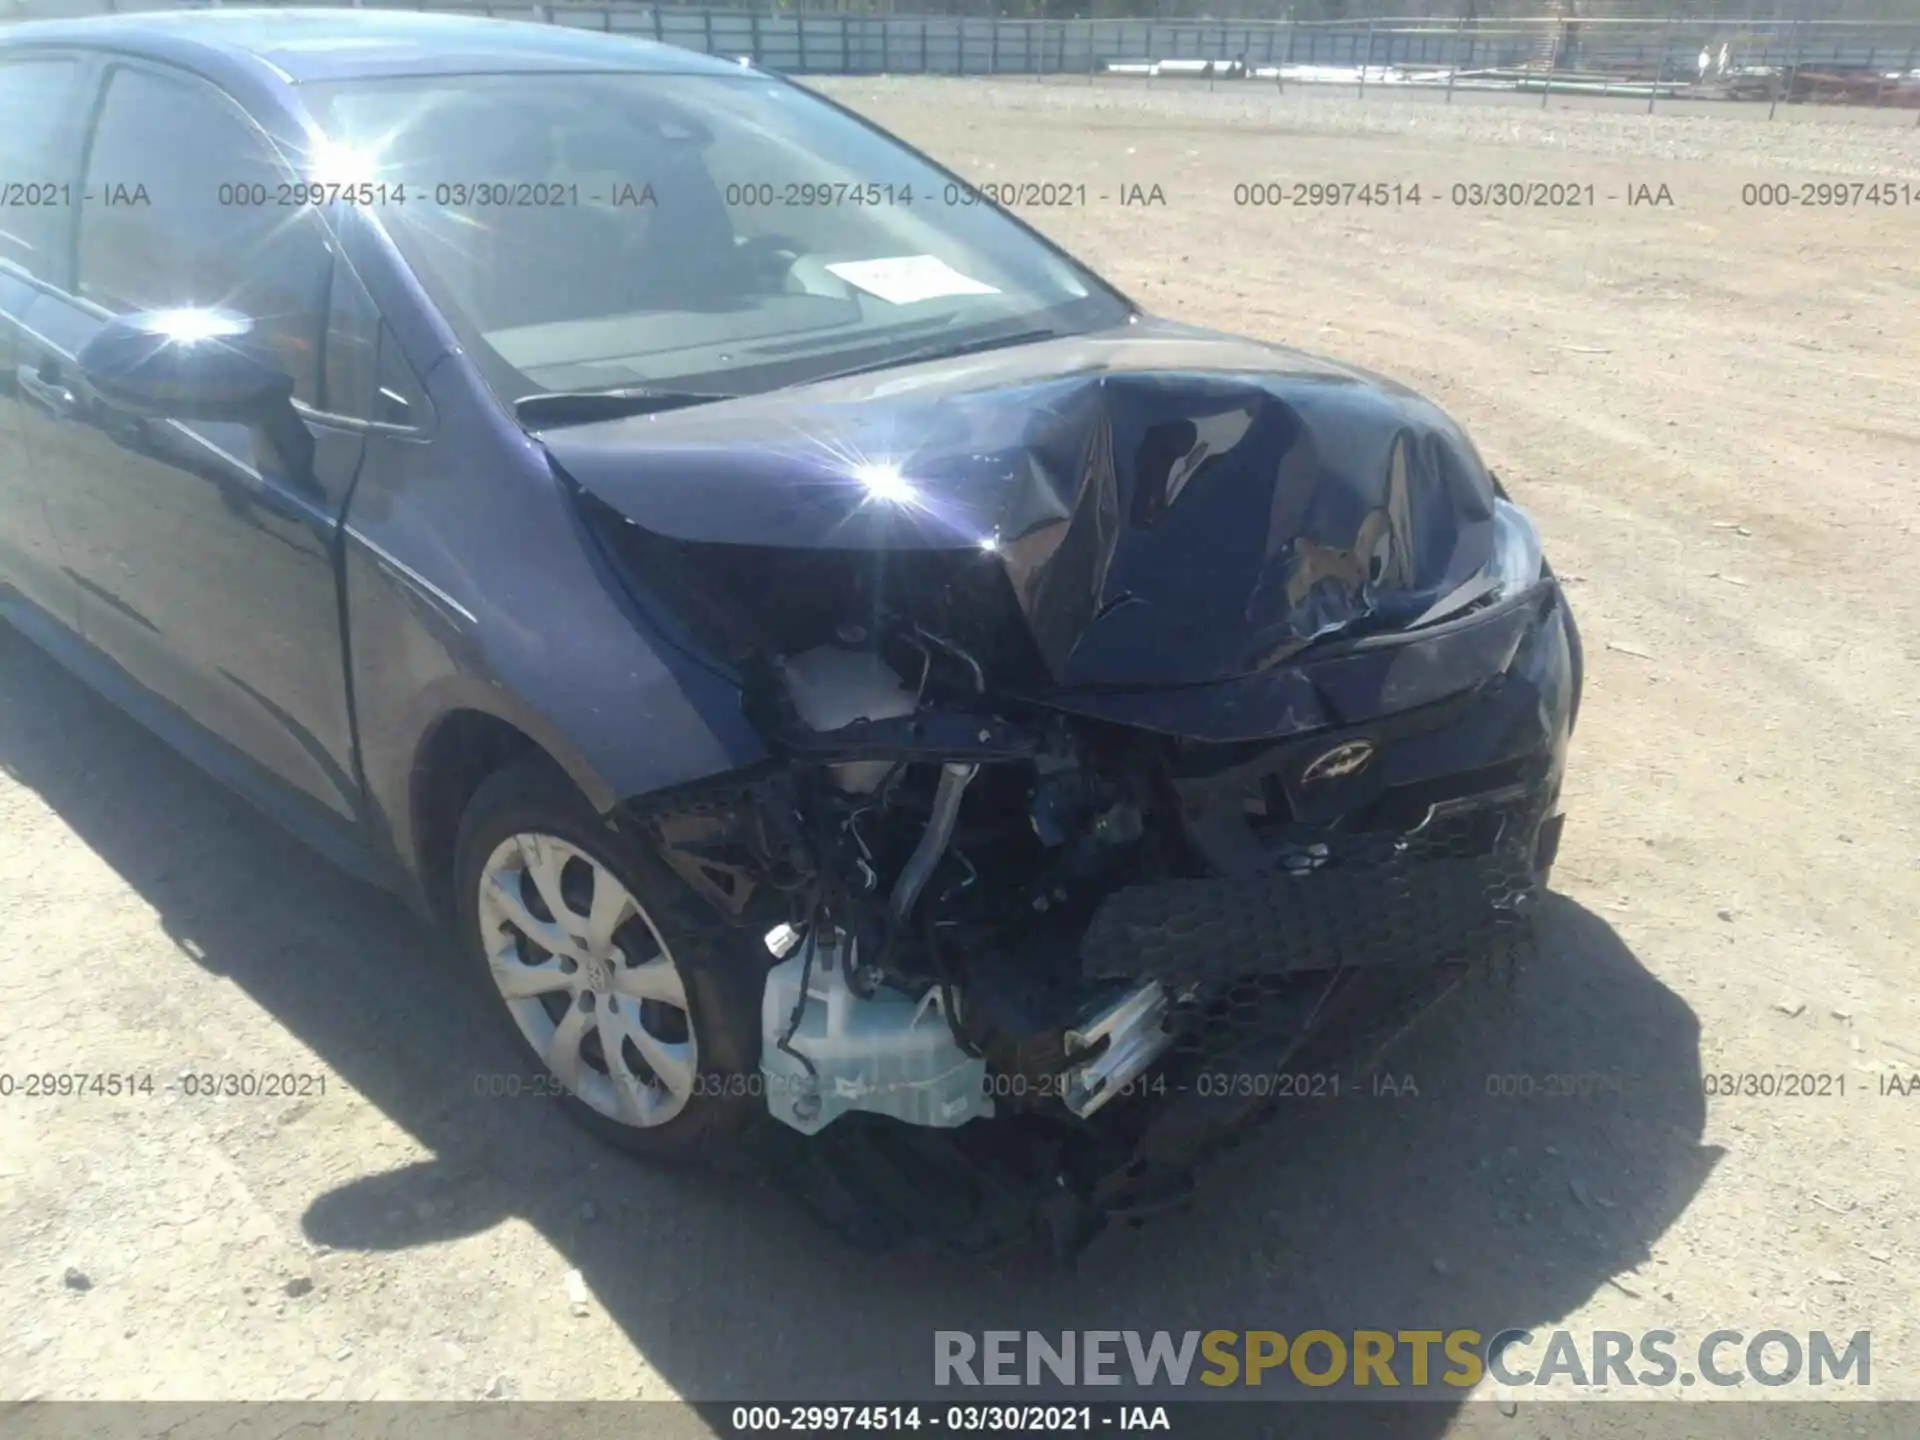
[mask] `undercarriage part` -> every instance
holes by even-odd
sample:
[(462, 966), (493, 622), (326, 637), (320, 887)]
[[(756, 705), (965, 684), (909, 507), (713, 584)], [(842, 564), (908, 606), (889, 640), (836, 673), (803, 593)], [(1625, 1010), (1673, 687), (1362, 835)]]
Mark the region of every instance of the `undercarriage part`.
[[(1138, 1225), (1156, 1215), (1180, 1208), (1194, 1195), (1201, 1170), (1210, 1158), (1247, 1140), (1280, 1107), (1253, 1088), (1188, 1086), (1181, 1087), (1149, 1113), (1124, 1156), (1091, 1173), (1084, 1169), (1039, 1202), (1036, 1221), (1057, 1258), (1070, 1264), (1082, 1248), (1112, 1224)], [(1289, 993), (1290, 1019), (1211, 1061), (1222, 1074), (1275, 1075), (1288, 1071), (1359, 1076), (1378, 1063), (1429, 1013), (1474, 976), (1501, 973), (1493, 962), (1384, 970), (1347, 971), (1296, 977)]]
[[(1208, 1159), (1248, 1138), (1279, 1108), (1270, 1100), (1187, 1089), (1135, 1124), (1061, 1125), (1030, 1115), (1010, 1115), (992, 1125), (936, 1131), (853, 1114), (815, 1139), (780, 1126), (768, 1136), (767, 1163), (819, 1217), (847, 1242), (879, 1252), (916, 1244), (967, 1258), (1001, 1255), (1041, 1241), (1062, 1264), (1071, 1265), (1090, 1243), (1112, 1225), (1135, 1225), (1183, 1205), (1196, 1192), (1196, 1177)], [(1311, 1025), (1238, 1055), (1235, 1068), (1275, 1074), (1282, 1067), (1357, 1074), (1354, 1061), (1369, 1065), (1474, 973), (1470, 967), (1440, 967), (1418, 971), (1360, 972), (1318, 979), (1310, 997)]]
[(1060, 1188), (1054, 1137), (1019, 1121), (936, 1131), (898, 1124), (872, 1115), (852, 1114), (817, 1136), (808, 1137), (780, 1125), (765, 1137), (767, 1165), (781, 1182), (846, 1243), (877, 1253), (916, 1245), (971, 1259), (1007, 1254), (1033, 1242), (1038, 1204)]
[(752, 911), (771, 907), (776, 916), (787, 908), (786, 895), (806, 889), (814, 879), (815, 860), (794, 818), (795, 805), (790, 777), (772, 770), (751, 781), (698, 786), (627, 805), (620, 820), (648, 837), (663, 860), (719, 914), (732, 923), (744, 923)]
[(795, 1130), (812, 1135), (850, 1111), (870, 1112), (916, 1126), (947, 1128), (992, 1115), (984, 1061), (960, 1050), (946, 1014), (943, 989), (934, 986), (918, 999), (883, 987), (864, 997), (853, 987), (858, 954), (850, 935), (813, 931), (768, 974), (762, 1002), (762, 1077), (769, 1113)]
[(890, 914), (895, 925), (904, 925), (926, 883), (948, 846), (966, 789), (978, 772), (978, 765), (949, 763), (942, 768), (929, 820), (914, 851), (901, 873), (889, 901)]
[(1174, 1039), (1166, 1027), (1170, 1008), (1168, 994), (1158, 982), (1149, 982), (1111, 1002), (1065, 1034), (1065, 1049), (1073, 1061), (1062, 1074), (1062, 1100), (1069, 1111), (1083, 1119), (1090, 1117), (1147, 1071)]

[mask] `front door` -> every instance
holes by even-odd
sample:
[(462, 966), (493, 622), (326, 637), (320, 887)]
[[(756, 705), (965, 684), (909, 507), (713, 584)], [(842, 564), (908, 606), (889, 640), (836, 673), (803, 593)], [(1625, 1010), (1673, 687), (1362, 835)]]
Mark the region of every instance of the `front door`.
[[(291, 178), (265, 134), (233, 100), (196, 76), (156, 67), (117, 62), (108, 68), (87, 151), (71, 290), (34, 306), (33, 331), (15, 362), (66, 411), (63, 423), (42, 429), (32, 460), (74, 579), (84, 637), (150, 693), (339, 819), (359, 816), (335, 559), (339, 528), (364, 444), (360, 429), (325, 417), (322, 352), (336, 245), (317, 211), (247, 204)], [(111, 314), (215, 306), (242, 311), (267, 330), (290, 373), (316, 445), (312, 466), (290, 474), (273, 448), (244, 425), (151, 421), (105, 406), (80, 383), (75, 356)]]
[(19, 357), (32, 343), (28, 316), (48, 290), (67, 284), (78, 177), (78, 109), (86, 65), (79, 58), (0, 52), (0, 603), (27, 602), (67, 627), (75, 626), (75, 586), (65, 570), (48, 518), (47, 505), (28, 457), (35, 431), (55, 423), (64, 399), (57, 388), (43, 386), (31, 367), (22, 366)]

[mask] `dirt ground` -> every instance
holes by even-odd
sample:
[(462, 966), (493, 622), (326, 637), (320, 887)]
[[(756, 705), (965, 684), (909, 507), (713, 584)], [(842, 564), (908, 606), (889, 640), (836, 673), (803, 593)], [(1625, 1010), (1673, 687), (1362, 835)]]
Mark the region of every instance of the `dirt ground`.
[[(1414, 1036), (1391, 1064), (1420, 1094), (1299, 1108), (1212, 1175), (1196, 1212), (1104, 1239), (1073, 1278), (1024, 1261), (991, 1270), (852, 1253), (770, 1189), (635, 1166), (594, 1147), (542, 1100), (476, 1098), (474, 1075), (515, 1069), (405, 913), (302, 850), (13, 638), (0, 640), (0, 917), (12, 943), (0, 971), (0, 1069), (151, 1072), (152, 1096), (0, 1101), (0, 1398), (876, 1398), (926, 1392), (936, 1329), (1420, 1327), (1872, 1331), (1873, 1396), (1920, 1398), (1920, 1101), (1882, 1092), (1920, 1066), (1920, 781), (1920, 132), (1899, 123), (1456, 100), (1073, 82), (877, 80), (822, 85), (972, 179), (1084, 184), (1086, 204), (1021, 212), (1155, 311), (1330, 353), (1405, 380), (1447, 406), (1541, 525), (1587, 635), (1588, 676), (1544, 956), (1510, 999), (1475, 994)], [(1423, 205), (1301, 208), (1235, 205), (1236, 183), (1418, 181)], [(1905, 180), (1913, 204), (1745, 206), (1745, 183)], [(326, 1092), (298, 1101), (188, 1098), (182, 1074), (237, 1071), (324, 1075)], [(1598, 203), (1573, 210), (1450, 204), (1454, 183), (1592, 183)], [(1606, 1072), (1631, 1083), (1584, 1100), (1489, 1096), (1487, 1077)], [(1844, 1096), (1704, 1096), (1702, 1075), (1844, 1076)], [(1122, 206), (1131, 185), (1166, 203)]]

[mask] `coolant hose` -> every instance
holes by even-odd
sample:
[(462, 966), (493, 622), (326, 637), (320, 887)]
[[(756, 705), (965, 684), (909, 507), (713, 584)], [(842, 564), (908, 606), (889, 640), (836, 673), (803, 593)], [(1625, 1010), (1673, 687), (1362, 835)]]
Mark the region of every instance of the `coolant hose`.
[(890, 898), (889, 911), (896, 931), (904, 924), (950, 841), (966, 788), (978, 772), (978, 764), (950, 762), (943, 766), (926, 828), (900, 875)]

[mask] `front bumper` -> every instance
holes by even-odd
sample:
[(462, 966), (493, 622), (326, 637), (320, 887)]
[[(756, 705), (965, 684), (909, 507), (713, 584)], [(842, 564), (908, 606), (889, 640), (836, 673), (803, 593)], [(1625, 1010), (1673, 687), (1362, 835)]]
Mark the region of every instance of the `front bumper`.
[[(1499, 666), (1435, 700), (1263, 746), (1202, 748), (1176, 783), (1186, 827), (1216, 874), (1130, 886), (1105, 898), (1081, 941), (1081, 975), (1089, 988), (1156, 983), (1173, 999), (1166, 1024), (1171, 1038), (1153, 1081), (1116, 1105), (1109, 1125), (1126, 1139), (1042, 1208), (1058, 1249), (1070, 1254), (1107, 1223), (1150, 1213), (1186, 1196), (1199, 1163), (1271, 1106), (1277, 1076), (1329, 1041), (1345, 1011), (1347, 1052), (1321, 1055), (1329, 1064), (1349, 1064), (1367, 1042), (1392, 1037), (1468, 975), (1517, 968), (1533, 950), (1532, 915), (1556, 859), (1561, 829), (1560, 786), (1581, 683), (1577, 631), (1556, 584), (1547, 580), (1516, 611), (1521, 623)], [(1378, 663), (1430, 675), (1413, 636)], [(1327, 780), (1320, 759), (1368, 746), (1366, 765)]]
[[(849, 1116), (791, 1156), (790, 1178), (849, 1237), (885, 1244), (916, 1238), (973, 1254), (1041, 1233), (1068, 1260), (1113, 1221), (1132, 1221), (1185, 1200), (1204, 1161), (1272, 1108), (1283, 1071), (1348, 1065), (1371, 1044), (1396, 1035), (1468, 975), (1522, 962), (1532, 946), (1531, 917), (1559, 845), (1559, 789), (1579, 690), (1578, 639), (1558, 586), (1550, 580), (1483, 617), (1345, 652), (1254, 683), (1297, 700), (1281, 717), (1339, 715), (1300, 732), (1266, 718), (1264, 736), (1180, 743), (1171, 781), (1189, 840), (1211, 874), (1122, 887), (1101, 901), (1079, 942), (1078, 1004), (1095, 1008), (1151, 981), (1166, 993), (1169, 1043), (1143, 1083), (1080, 1122), (1056, 1103), (953, 1131), (910, 1130)], [(1068, 1062), (1062, 1029), (1031, 1032), (993, 1062), (1030, 1078), (1017, 1093), (1061, 1095), (1058, 1079)], [(1360, 742), (1371, 747), (1367, 764), (1327, 778), (1321, 756)], [(1226, 730), (1260, 730), (1263, 723), (1244, 710), (1215, 719)], [(1009, 981), (1029, 968), (1008, 956)], [(1175, 697), (1152, 698), (1170, 714)]]
[[(1103, 900), (1081, 942), (1082, 973), (1086, 983), (1155, 981), (1182, 1000), (1169, 1023), (1187, 1053), (1237, 1052), (1270, 1020), (1283, 1034), (1295, 1025), (1285, 1006), (1270, 1018), (1260, 1000), (1307, 976), (1361, 969), (1463, 965), (1522, 958), (1530, 936), (1529, 915), (1556, 858), (1561, 821), (1557, 802), (1579, 685), (1570, 617), (1557, 587), (1548, 582), (1519, 611), (1524, 620), (1501, 668), (1437, 700), (1263, 746), (1192, 746), (1174, 783), (1188, 835), (1214, 873), (1204, 878), (1169, 879), (1122, 889)], [(1380, 657), (1380, 666), (1423, 669), (1415, 640)], [(1345, 773), (1328, 776), (1328, 756), (1364, 758)]]

